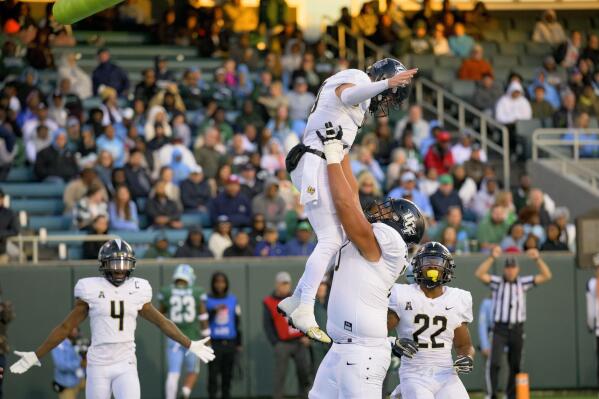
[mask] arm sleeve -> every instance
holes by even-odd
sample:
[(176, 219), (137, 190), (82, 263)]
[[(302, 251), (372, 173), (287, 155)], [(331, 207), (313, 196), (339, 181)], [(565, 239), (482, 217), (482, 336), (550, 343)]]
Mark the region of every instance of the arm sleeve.
[(270, 313), (265, 304), (263, 307), (263, 325), (265, 333), (269, 341), (273, 347), (277, 343), (278, 339)]
[(86, 285), (84, 281), (83, 280), (79, 280), (76, 284), (74, 290), (74, 294), (75, 298), (81, 299), (82, 301), (89, 302), (89, 299), (86, 290)]
[(354, 106), (368, 100), (382, 92), (388, 88), (388, 84), (387, 79), (375, 82), (363, 83), (344, 89), (341, 93), (340, 98), (343, 103), (348, 106)]
[(478, 327), (478, 331), (480, 346), (481, 350), (485, 350), (490, 349), (490, 345), (488, 333), (490, 329), (490, 321), (488, 318), (488, 308), (491, 304), (491, 300), (485, 299), (481, 304), (479, 310)]
[(150, 303), (152, 300), (152, 288), (148, 281), (144, 279), (136, 279), (136, 282), (139, 282), (139, 289), (140, 291), (139, 296), (140, 300), (138, 306), (138, 310), (142, 310), (141, 309), (146, 303)]
[(595, 322), (596, 307), (596, 278), (591, 278), (587, 284), (586, 299), (586, 318), (588, 328), (592, 333), (595, 329), (596, 320)]

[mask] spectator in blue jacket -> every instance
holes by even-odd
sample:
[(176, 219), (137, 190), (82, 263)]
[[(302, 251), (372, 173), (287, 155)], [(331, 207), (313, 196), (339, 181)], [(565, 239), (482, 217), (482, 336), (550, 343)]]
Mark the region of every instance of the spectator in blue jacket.
[(55, 348), (51, 352), (55, 367), (54, 372), (54, 380), (53, 384), (55, 390), (58, 394), (59, 399), (76, 399), (82, 385), (82, 380), (85, 376), (84, 371), (85, 361), (78, 352), (75, 343), (79, 335), (79, 328), (73, 328), (67, 338)]
[(96, 141), (97, 152), (106, 151), (112, 155), (113, 163), (113, 168), (122, 168), (125, 164), (125, 159), (126, 155), (125, 144), (123, 140), (116, 136), (115, 128), (111, 125), (106, 125), (104, 128), (104, 133)]
[(268, 224), (265, 230), (264, 237), (263, 241), (257, 243), (255, 248), (254, 255), (257, 256), (267, 257), (270, 256), (287, 256), (285, 245), (284, 247), (279, 241), (279, 237), (278, 232), (275, 226)]
[(475, 43), (473, 38), (465, 33), (465, 28), (464, 24), (460, 23), (456, 23), (454, 27), (454, 34), (449, 39), (449, 46), (453, 55), (463, 58), (469, 56)]
[(240, 181), (237, 175), (231, 175), (227, 180), (225, 186), (225, 190), (217, 196), (213, 203), (211, 214), (214, 222), (215, 222), (219, 215), (226, 215), (234, 227), (245, 227), (250, 226), (252, 211), (250, 201), (245, 194), (241, 193)]
[(546, 81), (545, 72), (543, 69), (540, 69), (536, 77), (532, 83), (527, 87), (528, 94), (531, 99), (535, 99), (535, 89), (539, 86), (543, 87), (545, 92), (544, 98), (555, 110), (559, 109), (561, 105), (561, 101), (560, 96), (557, 89)]
[(93, 88), (93, 92), (97, 94), (100, 84), (114, 88), (121, 97), (129, 88), (129, 79), (126, 71), (121, 68), (110, 61), (111, 56), (109, 50), (106, 48), (101, 48), (97, 52), (99, 64), (94, 70), (92, 76)]
[(301, 221), (297, 226), (296, 237), (288, 241), (285, 247), (286, 255), (291, 256), (309, 256), (315, 248), (315, 244), (313, 240), (312, 234), (312, 230), (310, 224), (306, 221)]
[(416, 180), (416, 176), (413, 172), (409, 171), (401, 175), (400, 181), (402, 186), (395, 188), (389, 192), (388, 197), (397, 199), (405, 197), (406, 193), (411, 193), (414, 202), (419, 208), (423, 214), (430, 218), (433, 217), (433, 211), (428, 197), (417, 189)]
[(180, 196), (185, 212), (197, 213), (201, 213), (208, 216), (208, 210), (210, 206), (212, 194), (210, 185), (207, 179), (205, 179), (202, 167), (198, 165), (191, 168), (188, 178), (181, 182), (180, 187)]
[(113, 201), (111, 201), (108, 208), (110, 224), (110, 228), (114, 230), (137, 231), (139, 230), (139, 222), (137, 208), (135, 202), (131, 200), (131, 195), (127, 186), (122, 185), (117, 188)]
[(242, 348), (242, 337), (240, 326), (241, 308), (235, 295), (229, 293), (229, 281), (227, 275), (221, 272), (217, 272), (212, 275), (210, 294), (203, 296), (209, 317), (211, 344), (216, 356), (215, 360), (209, 364), (208, 394), (210, 398), (215, 398), (219, 389), (218, 379), (220, 374), (220, 386), (221, 398), (230, 398), (230, 389), (235, 359)]

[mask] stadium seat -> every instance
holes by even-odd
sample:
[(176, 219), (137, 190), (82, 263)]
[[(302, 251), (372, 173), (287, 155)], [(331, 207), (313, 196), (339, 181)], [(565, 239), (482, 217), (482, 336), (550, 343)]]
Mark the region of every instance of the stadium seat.
[(459, 69), (462, 63), (462, 59), (461, 59), (457, 57), (447, 56), (437, 57), (437, 65), (441, 67), (455, 69)]
[(455, 80), (451, 85), (451, 93), (459, 97), (468, 101), (472, 98), (475, 88), (475, 82), (473, 81)]
[(418, 68), (426, 73), (430, 74), (434, 70), (435, 66), (435, 55), (410, 55), (410, 66)]
[(81, 245), (73, 245), (69, 244), (67, 247), (67, 253), (68, 259), (73, 260), (79, 260), (83, 258), (83, 249)]
[(550, 45), (544, 43), (527, 42), (525, 45), (526, 54), (532, 56), (532, 55), (543, 56), (550, 54), (551, 54), (552, 50)]
[(498, 53), (498, 47), (496, 43), (491, 41), (484, 41), (479, 44), (483, 47), (483, 49), (485, 58), (489, 58)]
[(536, 66), (540, 66), (542, 64), (543, 58), (542, 56), (536, 55), (522, 54), (518, 57), (519, 59), (519, 64), (524, 67)]
[(525, 82), (529, 82), (533, 80), (536, 76), (538, 72), (539, 68), (540, 67), (534, 66), (523, 66), (515, 68), (515, 71), (521, 75)]
[(526, 42), (530, 40), (530, 36), (528, 32), (527, 31), (515, 30), (508, 30), (506, 35), (507, 37), (508, 42), (521, 43), (522, 43)]
[(500, 42), (499, 44), (500, 54), (507, 55), (511, 55), (516, 56), (524, 52), (524, 47), (523, 43), (516, 43)]
[(578, 30), (583, 32), (588, 31), (592, 29), (592, 25), (591, 20), (590, 18), (570, 18), (572, 17), (565, 19), (567, 29), (570, 30)]
[(494, 76), (496, 81), (502, 84), (506, 82), (509, 74), (510, 72), (510, 68), (494, 68)]
[(527, 138), (527, 139), (531, 137), (533, 132), (538, 128), (542, 128), (542, 124), (540, 119), (535, 118), (528, 120), (520, 120), (516, 122), (515, 126), (517, 135)]
[(37, 198), (50, 197), (58, 197), (62, 198), (63, 192), (65, 187), (64, 183), (54, 183), (40, 182), (38, 183), (4, 183), (0, 184), (0, 188), (7, 194), (14, 198), (19, 197)]
[(35, 178), (32, 169), (27, 167), (16, 167), (11, 169), (7, 177), (7, 182), (29, 182), (35, 180)]
[(513, 29), (517, 31), (521, 31), (532, 32), (537, 21), (537, 16), (531, 16), (519, 15), (518, 18), (513, 18)]
[(59, 216), (31, 216), (29, 219), (28, 227), (33, 230), (37, 231), (41, 228), (46, 228), (48, 231), (53, 230), (65, 230), (70, 228), (72, 224), (72, 218), (69, 216), (57, 215)]
[(42, 215), (58, 215), (62, 213), (64, 206), (62, 199), (15, 199), (11, 201), (10, 208), (16, 212), (25, 211), (29, 214)]
[(147, 43), (151, 37), (150, 33), (140, 32), (127, 32), (123, 31), (119, 32), (101, 31), (103, 32), (91, 31), (87, 31), (75, 30), (74, 34), (79, 44), (84, 43), (93, 42), (101, 39), (104, 45), (108, 46), (116, 44), (133, 45)]
[(185, 228), (186, 227), (201, 226), (205, 226), (210, 225), (210, 219), (208, 213), (185, 213), (181, 216), (181, 220)]
[(97, 108), (101, 106), (102, 102), (100, 98), (98, 97), (90, 97), (85, 99), (81, 102), (85, 110), (89, 110), (93, 108)]
[(501, 68), (505, 68), (512, 69), (518, 66), (518, 60), (517, 56), (513, 55), (496, 55), (492, 57), (492, 63), (493, 67)]
[(495, 42), (500, 43), (504, 42), (506, 39), (504, 31), (500, 30), (489, 30), (483, 32), (484, 39), (487, 41), (491, 41)]
[(166, 235), (168, 239), (170, 244), (176, 244), (181, 243), (185, 241), (188, 235), (188, 230), (184, 229), (179, 230), (169, 229), (170, 230), (165, 230)]
[(456, 70), (445, 68), (434, 68), (432, 75), (432, 79), (436, 82), (440, 84), (448, 85), (457, 78), (457, 74)]
[(159, 231), (155, 230), (129, 231), (110, 230), (108, 234), (113, 234), (118, 236), (122, 239), (128, 242), (133, 245), (146, 244), (151, 244), (154, 240), (157, 235), (158, 235)]

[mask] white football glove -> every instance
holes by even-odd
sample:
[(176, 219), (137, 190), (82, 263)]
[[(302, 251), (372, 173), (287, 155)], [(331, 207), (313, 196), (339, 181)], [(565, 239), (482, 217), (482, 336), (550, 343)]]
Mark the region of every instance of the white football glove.
[(34, 366), (42, 366), (35, 352), (26, 352), (14, 351), (14, 354), (22, 358), (16, 362), (10, 367), (10, 371), (15, 374), (21, 374), (26, 372), (30, 368)]
[(207, 363), (215, 359), (214, 350), (205, 344), (210, 338), (209, 336), (198, 341), (192, 341), (188, 351), (192, 353), (199, 358), (202, 362)]
[(343, 137), (343, 132), (341, 126), (337, 126), (337, 130), (333, 127), (332, 122), (325, 122), (325, 132), (323, 136), (319, 130), (315, 132), (323, 144), (323, 148), (327, 164), (340, 164), (344, 156), (342, 137)]

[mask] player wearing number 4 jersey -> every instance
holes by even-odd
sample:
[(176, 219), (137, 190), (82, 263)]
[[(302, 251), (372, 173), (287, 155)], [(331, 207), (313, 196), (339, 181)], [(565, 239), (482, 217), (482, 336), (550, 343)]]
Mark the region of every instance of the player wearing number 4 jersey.
[(294, 147), (289, 153), (286, 160), (287, 169), (294, 184), (300, 192), (300, 202), (305, 205), (306, 214), (318, 238), (318, 243), (307, 261), (305, 272), (298, 283), (292, 296), (280, 302), (278, 309), (289, 317), (294, 326), (312, 338), (327, 343), (331, 340), (317, 325), (314, 314), (314, 304), (316, 293), (331, 259), (340, 249), (344, 239), (343, 229), (334, 206), (329, 187), (325, 158), (331, 154), (326, 155), (321, 140), (325, 135), (333, 136), (337, 131), (345, 150), (339, 155), (343, 173), (351, 188), (350, 197), (358, 203), (358, 184), (351, 170), (348, 154), (367, 111), (375, 116), (386, 115), (391, 107), (397, 107), (408, 97), (411, 78), (417, 73), (416, 69), (407, 70), (398, 60), (387, 58), (375, 62), (366, 72), (355, 69), (341, 71), (325, 80), (321, 86), (309, 116), (301, 144)]
[[(201, 288), (194, 285), (196, 278), (193, 268), (186, 264), (181, 264), (175, 269), (172, 279), (172, 284), (162, 288), (158, 296), (160, 303), (160, 311), (176, 324), (179, 329), (188, 337), (193, 340), (197, 340), (202, 337), (210, 337), (210, 330), (208, 324), (209, 315), (206, 311), (204, 302), (201, 298), (204, 293)], [(196, 357), (185, 348), (172, 339), (168, 339), (166, 356), (168, 365), (168, 372), (165, 387), (166, 399), (173, 399), (177, 397), (178, 384), (182, 366), (186, 369), (186, 374), (181, 391), (182, 399), (188, 399), (197, 380), (199, 372), (199, 363)]]
[(137, 371), (134, 339), (137, 316), (140, 315), (160, 328), (163, 333), (180, 344), (203, 361), (208, 362), (214, 359), (213, 350), (205, 345), (207, 338), (197, 341), (192, 341), (180, 331), (174, 323), (163, 316), (151, 303), (152, 289), (147, 280), (131, 277), (136, 261), (133, 250), (129, 244), (119, 239), (106, 242), (101, 248), (98, 257), (102, 277), (85, 278), (78, 281), (75, 287), (76, 302), (74, 308), (61, 324), (57, 326), (35, 352), (14, 352), (22, 358), (10, 367), (11, 372), (17, 374), (23, 373), (33, 366), (41, 366), (40, 359), (64, 340), (72, 329), (76, 327), (89, 315), (90, 320), (92, 344), (87, 355), (87, 372), (86, 399), (110, 399), (112, 394), (115, 399), (140, 399), (141, 395)]
[[(468, 325), (472, 320), (472, 298), (469, 292), (456, 288), (444, 286), (452, 280), (455, 266), (451, 253), (439, 242), (429, 242), (422, 246), (412, 260), (413, 271), (416, 283), (410, 285), (396, 284), (391, 291), (388, 318), (388, 326), (390, 330), (396, 328), (398, 337), (393, 348), (394, 355), (401, 356), (400, 377), (400, 384), (392, 394), (391, 398), (414, 399), (469, 399), (467, 392), (457, 374), (472, 372), (474, 351), (469, 334)], [(456, 350), (457, 358), (453, 362), (452, 355), (452, 346)]]

